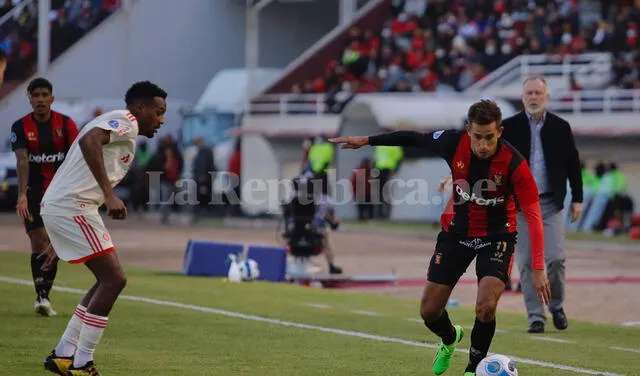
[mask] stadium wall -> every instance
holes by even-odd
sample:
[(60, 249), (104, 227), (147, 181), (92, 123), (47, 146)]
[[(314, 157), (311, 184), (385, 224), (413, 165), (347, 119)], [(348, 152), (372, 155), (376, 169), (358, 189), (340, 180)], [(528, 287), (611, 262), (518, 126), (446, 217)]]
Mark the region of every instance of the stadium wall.
[[(244, 67), (245, 21), (245, 0), (193, 0), (185, 1), (163, 0), (137, 0), (132, 2), (131, 9), (119, 11), (79, 41), (53, 63), (45, 76), (53, 82), (55, 95), (61, 98), (120, 98), (128, 86), (135, 80), (149, 79), (159, 83), (169, 92), (170, 98), (178, 98), (195, 102), (215, 73), (226, 68)], [(333, 7), (321, 2), (305, 3), (275, 3), (265, 8), (260, 16), (260, 65), (282, 68), (337, 24), (339, 13), (336, 1)], [(14, 119), (31, 110), (25, 96), (26, 82), (0, 102), (0, 118)], [(8, 130), (4, 128), (0, 132), (0, 140), (4, 141), (8, 136)]]

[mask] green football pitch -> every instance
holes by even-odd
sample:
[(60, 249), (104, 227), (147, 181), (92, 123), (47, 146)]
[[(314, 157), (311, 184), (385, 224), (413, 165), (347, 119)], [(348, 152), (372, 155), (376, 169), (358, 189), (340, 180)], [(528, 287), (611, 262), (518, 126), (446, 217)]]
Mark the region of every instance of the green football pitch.
[[(291, 375), (429, 375), (437, 338), (427, 331), (418, 318), (418, 301), (374, 295), (259, 282), (235, 284), (212, 278), (197, 278), (138, 269), (127, 269), (128, 285), (110, 317), (110, 322), (95, 355), (96, 364), (103, 375), (252, 375), (286, 376)], [(522, 330), (524, 318), (518, 314), (498, 313), (498, 328), (491, 351), (514, 357), (521, 375), (640, 375), (640, 328), (573, 321), (569, 330), (562, 332), (548, 331), (545, 335), (531, 336)], [(59, 315), (52, 318), (37, 317), (32, 310), (33, 296), (28, 259), (23, 253), (0, 253), (0, 371), (2, 375), (22, 376), (45, 375), (41, 361), (55, 345), (83, 291), (92, 284), (92, 277), (85, 267), (60, 264), (56, 289), (52, 294), (53, 304)], [(466, 364), (473, 310), (465, 308), (454, 308), (449, 311), (453, 321), (467, 327), (467, 333), (447, 375), (462, 375)]]

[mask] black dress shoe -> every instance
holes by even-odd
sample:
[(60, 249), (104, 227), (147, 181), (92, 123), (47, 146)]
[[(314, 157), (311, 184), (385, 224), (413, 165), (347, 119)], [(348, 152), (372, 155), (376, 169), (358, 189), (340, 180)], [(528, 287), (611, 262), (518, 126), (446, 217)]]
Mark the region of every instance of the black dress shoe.
[(535, 321), (530, 324), (528, 331), (528, 333), (544, 333), (544, 323), (540, 321)]
[(568, 321), (567, 317), (564, 312), (563, 309), (559, 309), (561, 310), (551, 312), (553, 317), (553, 322), (556, 329), (561, 330), (565, 330), (568, 326)]

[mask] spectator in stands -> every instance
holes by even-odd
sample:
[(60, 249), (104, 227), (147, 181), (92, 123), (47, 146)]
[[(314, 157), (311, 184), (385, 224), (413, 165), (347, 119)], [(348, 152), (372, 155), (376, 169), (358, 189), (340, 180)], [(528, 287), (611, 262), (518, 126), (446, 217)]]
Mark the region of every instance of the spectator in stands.
[[(640, 15), (638, 8), (604, 1), (599, 14), (597, 9), (591, 11), (579, 10), (577, 1), (526, 2), (515, 0), (482, 0), (471, 2), (448, 0), (434, 2), (421, 0), (391, 0), (388, 20), (375, 32), (354, 28), (349, 31), (343, 51), (328, 65), (344, 69), (339, 73), (328, 70), (324, 76), (314, 78), (316, 92), (331, 93), (332, 99), (340, 89), (340, 82), (362, 82), (353, 92), (369, 92), (373, 89), (384, 91), (463, 91), (517, 55), (547, 53), (550, 61), (559, 62), (567, 55), (596, 51), (612, 51), (615, 57), (615, 78), (612, 85), (628, 88), (640, 87), (640, 65), (638, 56)], [(583, 86), (576, 79), (572, 86), (578, 90)]]

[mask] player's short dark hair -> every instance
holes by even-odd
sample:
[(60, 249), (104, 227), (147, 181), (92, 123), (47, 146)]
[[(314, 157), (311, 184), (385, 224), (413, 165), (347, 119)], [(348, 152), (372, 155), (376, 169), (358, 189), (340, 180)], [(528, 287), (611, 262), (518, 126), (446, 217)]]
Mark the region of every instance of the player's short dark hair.
[(469, 125), (474, 123), (478, 125), (488, 125), (495, 121), (498, 126), (500, 126), (502, 120), (502, 116), (501, 111), (498, 105), (494, 101), (485, 99), (479, 101), (475, 103), (469, 108), (467, 116), (467, 120)]
[(127, 91), (125, 97), (125, 101), (128, 106), (139, 100), (145, 100), (143, 101), (152, 100), (156, 97), (166, 99), (167, 95), (165, 91), (155, 84), (148, 81), (141, 81), (133, 84)]
[(27, 91), (30, 95), (31, 94), (37, 89), (42, 88), (48, 89), (50, 93), (53, 93), (53, 87), (51, 83), (51, 82), (44, 78), (40, 77), (32, 79), (28, 86)]

